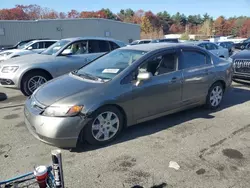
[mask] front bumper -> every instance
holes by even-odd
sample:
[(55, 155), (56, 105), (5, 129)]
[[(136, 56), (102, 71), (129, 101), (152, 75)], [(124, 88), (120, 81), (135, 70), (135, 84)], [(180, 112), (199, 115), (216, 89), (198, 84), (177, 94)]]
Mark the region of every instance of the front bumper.
[(0, 73), (0, 86), (5, 87), (15, 88), (19, 88), (19, 80), (18, 76), (14, 75), (16, 74), (10, 73), (12, 74), (6, 73)]
[(56, 146), (60, 148), (74, 148), (77, 146), (78, 138), (86, 122), (85, 118), (81, 116), (69, 117), (49, 117), (40, 115), (41, 111), (36, 109), (35, 108), (31, 106), (31, 99), (28, 99), (25, 104), (24, 110), (25, 124), (29, 131), (33, 136), (41, 141), (50, 145)]
[(233, 81), (234, 79), (243, 80), (250, 81), (250, 74), (242, 73), (234, 73), (233, 76)]

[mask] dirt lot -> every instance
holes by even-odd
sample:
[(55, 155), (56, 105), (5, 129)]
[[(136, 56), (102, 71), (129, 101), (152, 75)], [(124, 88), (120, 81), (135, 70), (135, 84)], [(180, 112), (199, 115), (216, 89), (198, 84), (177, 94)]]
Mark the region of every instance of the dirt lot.
[[(157, 184), (166, 183), (166, 187), (195, 188), (227, 188), (250, 187), (250, 118), (249, 114), (250, 108), (250, 88), (239, 84), (235, 85), (226, 95), (220, 109), (215, 112), (204, 110), (202, 107), (172, 115), (128, 128), (118, 140), (109, 146), (101, 148), (90, 147), (86, 145), (79, 149), (74, 151), (63, 150), (63, 161), (66, 187), (105, 187), (110, 188), (131, 187), (135, 185), (140, 185), (146, 187), (150, 187)], [(0, 181), (13, 176), (33, 170), (34, 164), (50, 164), (51, 160), (50, 151), (55, 148), (44, 144), (32, 137), (25, 127), (23, 120), (23, 109), (22, 105), (25, 98), (17, 91), (0, 88), (0, 119), (1, 123), (0, 130)], [(169, 168), (169, 161), (176, 161), (180, 166), (180, 170)]]

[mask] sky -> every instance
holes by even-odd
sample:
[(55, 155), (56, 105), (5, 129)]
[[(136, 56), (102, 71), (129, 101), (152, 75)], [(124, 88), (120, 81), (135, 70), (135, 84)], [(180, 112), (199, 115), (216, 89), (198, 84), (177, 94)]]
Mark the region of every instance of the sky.
[(46, 7), (54, 9), (59, 12), (67, 12), (73, 9), (80, 11), (94, 11), (99, 10), (102, 8), (108, 8), (115, 13), (118, 13), (121, 9), (125, 9), (130, 8), (134, 10), (142, 9), (146, 11), (150, 10), (155, 13), (165, 10), (171, 14), (175, 14), (177, 12), (183, 13), (186, 15), (199, 14), (204, 15), (202, 14), (207, 13), (215, 18), (221, 15), (226, 17), (237, 16), (250, 16), (250, 0), (152, 0), (124, 0), (126, 1), (118, 0), (71, 0), (73, 1), (65, 0), (5, 0), (1, 0), (0, 9), (7, 8), (11, 8), (18, 4), (28, 5), (29, 4), (37, 4), (43, 7)]

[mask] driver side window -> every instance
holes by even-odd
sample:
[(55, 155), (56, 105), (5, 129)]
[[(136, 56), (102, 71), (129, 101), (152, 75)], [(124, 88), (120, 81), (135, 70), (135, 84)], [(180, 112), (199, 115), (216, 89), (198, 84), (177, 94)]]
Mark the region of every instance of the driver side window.
[(161, 54), (153, 57), (146, 61), (146, 63), (145, 63), (139, 67), (138, 72), (148, 72), (152, 73), (153, 76), (158, 76), (160, 75), (169, 73), (177, 70), (177, 56), (176, 52), (171, 52), (173, 53), (168, 52), (168, 53)]
[(76, 42), (67, 47), (68, 50), (69, 48), (72, 52), (72, 55), (76, 55), (85, 54), (87, 53), (87, 41), (79, 41), (81, 42)]

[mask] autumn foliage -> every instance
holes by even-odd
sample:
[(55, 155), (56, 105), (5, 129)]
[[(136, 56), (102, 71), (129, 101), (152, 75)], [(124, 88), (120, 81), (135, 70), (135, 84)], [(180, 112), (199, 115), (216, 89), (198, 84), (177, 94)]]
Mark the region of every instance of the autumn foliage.
[(108, 9), (102, 9), (98, 11), (84, 11), (80, 12), (76, 10), (72, 10), (66, 13), (64, 12), (57, 12), (56, 10), (45, 8), (35, 4), (29, 5), (17, 5), (13, 8), (7, 9), (0, 9), (0, 20), (26, 20), (49, 19), (63, 19), (70, 18), (68, 19), (85, 18), (102, 18), (115, 20), (125, 22), (133, 23), (141, 25), (142, 37), (160, 37), (165, 34), (174, 33), (181, 33), (200, 34), (205, 36), (218, 35), (231, 35), (243, 37), (249, 37), (250, 33), (250, 18), (246, 17), (234, 17), (226, 19), (225, 17), (221, 16), (213, 20), (207, 13), (202, 16), (200, 15), (191, 15), (187, 16), (178, 12), (174, 15), (170, 15), (167, 11), (160, 12), (155, 14), (150, 11), (139, 10), (135, 11), (131, 9), (121, 10), (116, 14), (112, 12)]

